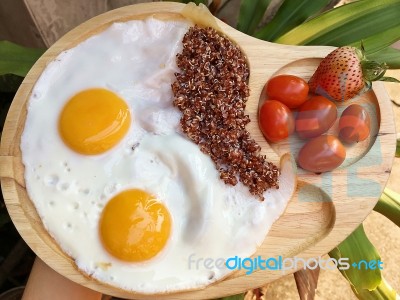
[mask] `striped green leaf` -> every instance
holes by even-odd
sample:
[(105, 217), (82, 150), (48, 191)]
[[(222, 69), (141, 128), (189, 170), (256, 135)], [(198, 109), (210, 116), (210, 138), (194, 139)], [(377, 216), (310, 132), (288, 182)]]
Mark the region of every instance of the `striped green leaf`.
[[(366, 56), (367, 55), (375, 53), (379, 51), (392, 45), (392, 44), (400, 39), (400, 23), (398, 25), (390, 28), (385, 31), (368, 37), (362, 40), (364, 46)], [(356, 47), (360, 47), (361, 41), (356, 42), (349, 44)]]
[(400, 69), (400, 50), (389, 47), (388, 47), (372, 54), (365, 56), (370, 60), (371, 60), (379, 62), (385, 62), (391, 70), (392, 69)]
[(309, 18), (314, 15), (320, 11), (328, 4), (329, 4), (330, 0), (305, 0), (301, 1), (295, 0), (285, 0), (281, 5), (272, 20), (255, 34), (255, 37), (265, 40), (271, 41), (282, 35), (305, 21)]
[(360, 291), (355, 290), (353, 286), (352, 289), (357, 298), (361, 300), (396, 300), (400, 299), (396, 292), (383, 277), (381, 282), (377, 288), (373, 290), (364, 289)]
[(391, 28), (400, 25), (400, 0), (362, 0), (353, 2), (328, 11), (298, 26), (274, 41), (278, 43), (288, 44), (309, 45), (324, 45), (341, 46), (350, 44), (366, 38), (372, 35), (382, 33)]
[(400, 226), (400, 194), (399, 194), (388, 188), (385, 188), (383, 193), (382, 194), (375, 207), (374, 206), (374, 210), (380, 213), (389, 219), (393, 222), (398, 226)]
[(372, 261), (377, 262), (380, 258), (379, 254), (364, 232), (362, 223), (350, 236), (330, 252), (329, 255), (339, 261), (339, 259), (347, 259), (348, 257), (349, 268), (344, 270), (339, 270), (343, 275), (358, 292), (365, 289), (370, 290), (377, 288), (380, 284), (382, 279), (380, 270), (375, 264), (375, 269), (370, 268), (366, 269), (364, 262), (368, 263)]
[(238, 20), (237, 29), (245, 33), (252, 35), (255, 31), (258, 25), (262, 19), (269, 4), (271, 0), (241, 0), (239, 15)]
[(38, 49), (26, 48), (12, 43), (7, 41), (0, 41), (0, 75), (8, 74), (12, 74), (24, 77), (39, 57), (44, 53), (44, 49)]

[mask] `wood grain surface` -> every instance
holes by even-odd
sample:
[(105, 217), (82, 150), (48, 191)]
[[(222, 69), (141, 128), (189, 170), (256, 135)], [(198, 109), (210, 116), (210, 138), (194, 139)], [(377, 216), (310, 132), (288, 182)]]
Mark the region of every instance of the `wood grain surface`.
[[(278, 256), (308, 258), (317, 257), (328, 252), (347, 237), (366, 217), (373, 208), (386, 183), (390, 173), (395, 150), (396, 135), (391, 104), (383, 84), (374, 82), (372, 90), (353, 100), (363, 103), (370, 113), (372, 121), (371, 136), (368, 140), (347, 148), (347, 158), (343, 165), (335, 171), (318, 175), (298, 169), (298, 187), (295, 196), (291, 199), (285, 212), (275, 224), (254, 256), (260, 255), (265, 258)], [(21, 161), (20, 140), (26, 117), (26, 105), (33, 86), (45, 67), (62, 51), (70, 48), (92, 35), (103, 30), (113, 22), (144, 18), (148, 16), (159, 18), (183, 18), (181, 13), (185, 6), (177, 3), (160, 2), (134, 5), (111, 11), (87, 21), (67, 34), (52, 46), (39, 60), (28, 74), (17, 93), (10, 109), (4, 128), (0, 151), (1, 183), (5, 201), (13, 222), (21, 235), (38, 256), (59, 273), (78, 283), (107, 294), (125, 298), (144, 299), (209, 299), (239, 293), (252, 288), (259, 287), (296, 270), (278, 271), (257, 271), (248, 276), (242, 271), (238, 271), (221, 281), (199, 290), (159, 295), (145, 295), (124, 291), (105, 285), (86, 276), (77, 270), (72, 259), (65, 255), (45, 230), (26, 192), (23, 174), (24, 167)], [(253, 138), (261, 145), (264, 153), (274, 162), (278, 162), (279, 156), (286, 152), (290, 152), (295, 156), (303, 142), (295, 137), (284, 143), (269, 145), (262, 136), (257, 123), (257, 113), (264, 84), (273, 74), (288, 73), (309, 78), (321, 59), (334, 48), (311, 46), (290, 46), (274, 44), (255, 39), (237, 31), (217, 19), (212, 22), (226, 35), (240, 46), (248, 58), (251, 73), (249, 83), (251, 92), (246, 109), (252, 121), (248, 126)], [(337, 134), (337, 124), (330, 131)], [(339, 105), (339, 113), (345, 106)]]

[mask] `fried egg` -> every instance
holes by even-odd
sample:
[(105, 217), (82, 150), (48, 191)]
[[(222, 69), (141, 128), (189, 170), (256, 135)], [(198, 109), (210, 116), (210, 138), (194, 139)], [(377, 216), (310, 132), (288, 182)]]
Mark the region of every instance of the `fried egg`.
[(27, 191), (46, 229), (65, 253), (71, 257), (82, 272), (104, 283), (130, 291), (153, 294), (199, 288), (221, 279), (232, 271), (221, 265), (209, 266), (190, 264), (190, 259), (226, 259), (236, 255), (246, 257), (252, 255), (263, 241), (271, 225), (283, 211), (294, 189), (290, 167), (282, 170), (282, 174), (290, 174), (280, 182), (288, 188), (266, 192), (264, 203), (251, 195), (243, 185), (230, 186), (223, 184), (211, 159), (181, 133), (179, 122), (181, 114), (173, 105), (171, 86), (177, 69), (175, 58), (182, 48), (181, 40), (191, 24), (183, 21), (165, 21), (149, 18), (113, 24), (102, 32), (63, 52), (47, 66), (35, 85), (28, 103), (28, 112), (21, 142), (21, 147)]

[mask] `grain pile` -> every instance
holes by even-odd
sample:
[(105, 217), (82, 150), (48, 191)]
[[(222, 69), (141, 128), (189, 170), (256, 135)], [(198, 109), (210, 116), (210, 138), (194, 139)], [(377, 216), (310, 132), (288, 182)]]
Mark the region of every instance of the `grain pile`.
[(179, 108), (183, 115), (180, 121), (183, 132), (194, 142), (199, 145), (201, 151), (211, 157), (220, 173), (220, 178), (227, 184), (236, 185), (238, 180), (249, 188), (250, 193), (263, 199), (263, 193), (268, 189), (273, 187), (278, 188), (278, 182), (279, 170), (275, 165), (267, 161), (265, 156), (260, 155), (260, 147), (250, 135), (245, 127), (250, 121), (249, 116), (245, 114), (245, 107), (249, 91), (248, 83), (249, 69), (246, 58), (239, 48), (228, 39), (211, 28), (201, 28), (195, 25), (185, 34), (183, 41), (183, 51), (177, 55), (177, 64), (181, 71), (175, 74), (176, 80), (172, 86), (174, 97), (174, 105)]

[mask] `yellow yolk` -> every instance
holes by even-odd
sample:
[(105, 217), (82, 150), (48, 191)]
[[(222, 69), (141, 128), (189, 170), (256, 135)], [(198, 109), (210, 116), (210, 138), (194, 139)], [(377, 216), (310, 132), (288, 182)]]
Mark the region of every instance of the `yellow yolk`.
[(130, 189), (122, 192), (111, 199), (104, 208), (102, 215), (100, 219), (99, 230), (100, 237), (104, 247), (111, 254), (121, 260), (132, 262), (141, 262), (150, 259), (158, 254), (164, 247), (169, 239), (171, 228), (171, 218), (169, 212), (165, 206), (151, 195), (142, 190), (136, 189)]
[(79, 92), (68, 101), (61, 113), (59, 120), (59, 131), (64, 143), (76, 152), (87, 155), (93, 155), (102, 153), (110, 149), (118, 143), (128, 131), (131, 119), (129, 109), (126, 103), (122, 99), (112, 92), (108, 90), (100, 88), (94, 88)]

